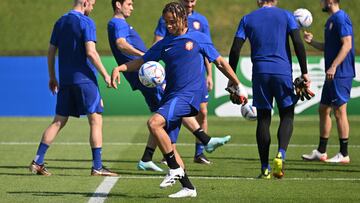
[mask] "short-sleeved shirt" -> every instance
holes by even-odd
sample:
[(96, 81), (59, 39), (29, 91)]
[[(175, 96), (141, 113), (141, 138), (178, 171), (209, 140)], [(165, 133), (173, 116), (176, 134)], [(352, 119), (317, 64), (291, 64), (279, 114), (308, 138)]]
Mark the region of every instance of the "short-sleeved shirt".
[(96, 42), (96, 26), (92, 19), (79, 12), (73, 10), (62, 16), (55, 24), (52, 33), (50, 43), (59, 48), (59, 81), (61, 85), (69, 85), (76, 84), (93, 83), (97, 84), (96, 77), (96, 69), (87, 57), (86, 52), (85, 43), (91, 41)]
[(289, 35), (292, 30), (299, 29), (294, 16), (288, 11), (275, 7), (262, 7), (243, 17), (240, 22), (235, 37), (245, 40), (249, 39), (251, 46), (251, 57), (253, 65), (253, 74), (267, 74), (292, 75), (292, 66), (291, 53), (289, 43)]
[(335, 76), (337, 78), (344, 78), (348, 77), (352, 78), (355, 77), (355, 48), (354, 37), (351, 19), (343, 10), (340, 10), (331, 16), (330, 16), (326, 23), (325, 28), (325, 45), (324, 49), (325, 67), (326, 72), (330, 67), (337, 56), (342, 46), (341, 38), (348, 36), (352, 36), (352, 48), (344, 60), (337, 68)]
[[(197, 12), (193, 11), (193, 13), (192, 14), (188, 16), (188, 26), (189, 30), (192, 30), (199, 31), (205, 34), (210, 38), (211, 38), (210, 34), (210, 30), (208, 21), (207, 21), (206, 17)], [(158, 24), (155, 30), (155, 35), (163, 37), (169, 35), (168, 30), (167, 30), (165, 21), (163, 17), (160, 17), (159, 21), (158, 19)]]
[(208, 36), (200, 32), (192, 31), (189, 30), (186, 34), (179, 36), (174, 36), (170, 35), (161, 40), (148, 50), (143, 57), (144, 62), (163, 60), (165, 64), (166, 78), (167, 83), (161, 104), (174, 97), (180, 97), (185, 100), (195, 108), (198, 110), (200, 105), (202, 88), (203, 88), (203, 81), (199, 78), (203, 78), (204, 56), (211, 62), (215, 61), (220, 56)]
[[(116, 18), (112, 18), (108, 23), (108, 38), (111, 49), (114, 56), (116, 60), (118, 65), (120, 65), (135, 59), (140, 58), (140, 57), (127, 54), (122, 52), (118, 49), (116, 44), (116, 40), (120, 38), (125, 38), (128, 43), (135, 48), (143, 52), (147, 51), (145, 44), (139, 35), (134, 28), (127, 23), (125, 19)], [(134, 72), (125, 72), (123, 73), (126, 79), (127, 79), (133, 90), (139, 89), (140, 82), (138, 78), (138, 71)]]

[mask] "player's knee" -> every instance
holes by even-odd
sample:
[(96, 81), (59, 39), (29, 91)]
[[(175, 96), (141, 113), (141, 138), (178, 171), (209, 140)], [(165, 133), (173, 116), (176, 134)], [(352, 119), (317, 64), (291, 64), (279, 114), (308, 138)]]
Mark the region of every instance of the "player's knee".
[(150, 130), (152, 132), (157, 129), (160, 128), (164, 127), (163, 126), (163, 122), (159, 119), (156, 117), (151, 117), (148, 121), (147, 123), (148, 127)]

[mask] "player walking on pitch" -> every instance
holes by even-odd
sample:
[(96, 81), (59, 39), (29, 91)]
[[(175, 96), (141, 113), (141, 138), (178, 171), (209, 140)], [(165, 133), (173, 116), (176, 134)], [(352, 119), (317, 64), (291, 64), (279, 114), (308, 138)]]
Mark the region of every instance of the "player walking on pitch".
[(253, 65), (252, 71), (253, 95), (253, 104), (257, 109), (257, 123), (256, 136), (261, 164), (261, 173), (259, 178), (269, 179), (271, 170), (268, 159), (271, 139), (270, 135), (271, 113), (273, 106), (273, 97), (276, 100), (280, 116), (280, 123), (277, 134), (278, 142), (278, 151), (274, 161), (273, 175), (278, 178), (284, 177), (284, 164), (286, 156), (286, 151), (292, 135), (294, 114), (294, 107), (298, 99), (294, 93), (292, 78), (292, 73), (291, 54), (288, 39), (290, 35), (300, 64), (302, 75), (308, 88), (310, 84), (307, 74), (307, 68), (305, 48), (301, 39), (299, 29), (294, 17), (290, 12), (276, 7), (277, 0), (256, 0), (260, 8), (243, 17), (240, 21), (229, 56), (230, 64), (235, 72), (238, 62), (241, 48), (246, 39), (249, 39), (251, 47), (251, 57)]
[[(96, 176), (117, 176), (117, 174), (103, 167), (101, 158), (102, 144), (102, 119), (103, 105), (98, 86), (95, 73), (93, 72), (99, 71), (106, 84), (110, 86), (111, 80), (98, 55), (95, 44), (96, 40), (96, 30), (95, 25), (92, 19), (88, 17), (94, 6), (96, 0), (75, 0), (73, 10), (61, 17), (56, 23), (52, 32), (50, 44), (48, 52), (49, 86), (50, 90), (53, 94), (57, 94), (56, 115), (53, 121), (43, 134), (42, 139), (37, 151), (36, 156), (29, 168), (32, 172), (39, 175), (49, 176), (52, 174), (44, 167), (44, 160), (45, 154), (48, 148), (60, 131), (67, 123), (69, 116), (79, 117), (81, 115), (87, 115), (90, 127), (90, 144), (92, 149), (93, 161), (93, 165), (91, 171), (91, 175)], [(60, 83), (58, 84), (55, 74), (55, 56), (58, 49), (59, 51), (59, 79)]]
[[(340, 9), (340, 0), (320, 0), (324, 11), (330, 15), (325, 25), (325, 43), (314, 41), (312, 33), (304, 32), (304, 38), (307, 43), (315, 48), (324, 52), (326, 78), (323, 87), (319, 109), (319, 113), (320, 121), (319, 125), (320, 129), (320, 139), (318, 148), (314, 150), (309, 154), (302, 155), (303, 160), (317, 160), (335, 163), (350, 163), (350, 158), (348, 154), (349, 124), (347, 116), (347, 103), (350, 98), (350, 94), (352, 86), (352, 81), (355, 76), (355, 54), (354, 37), (352, 23), (350, 18), (344, 11)], [(334, 157), (327, 159), (326, 148), (332, 125), (330, 114), (333, 110), (336, 120), (339, 138), (340, 150)]]
[(148, 127), (151, 134), (155, 137), (159, 147), (163, 154), (170, 170), (160, 185), (161, 189), (174, 185), (177, 179), (181, 182), (183, 189), (176, 193), (168, 196), (172, 198), (191, 197), (196, 197), (197, 193), (195, 188), (190, 181), (185, 170), (184, 164), (179, 154), (176, 149), (176, 142), (178, 134), (173, 132), (178, 132), (180, 128), (182, 118), (196, 115), (199, 111), (201, 98), (200, 97), (202, 82), (199, 78), (202, 77), (203, 57), (207, 57), (212, 62), (233, 82), (232, 88), (236, 90), (236, 94), (242, 103), (247, 101), (247, 96), (242, 86), (228, 63), (220, 56), (207, 36), (199, 32), (193, 32), (188, 30), (187, 23), (187, 16), (185, 8), (177, 2), (173, 2), (166, 5), (163, 10), (163, 14), (168, 30), (171, 34), (151, 47), (143, 57), (129, 62), (115, 68), (112, 73), (112, 85), (115, 89), (119, 80), (119, 72), (132, 71), (138, 70), (144, 62), (164, 60), (166, 67), (166, 77), (167, 85), (158, 110), (152, 115), (148, 121)]

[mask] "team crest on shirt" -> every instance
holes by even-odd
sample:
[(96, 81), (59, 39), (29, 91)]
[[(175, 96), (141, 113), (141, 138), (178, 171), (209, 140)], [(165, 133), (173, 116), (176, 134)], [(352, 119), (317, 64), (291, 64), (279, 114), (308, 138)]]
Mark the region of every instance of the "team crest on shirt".
[(200, 23), (201, 22), (195, 21), (194, 20), (193, 25), (194, 29), (199, 30), (201, 26)]
[(188, 41), (185, 45), (185, 49), (189, 51), (191, 51), (193, 48), (193, 42), (192, 41)]

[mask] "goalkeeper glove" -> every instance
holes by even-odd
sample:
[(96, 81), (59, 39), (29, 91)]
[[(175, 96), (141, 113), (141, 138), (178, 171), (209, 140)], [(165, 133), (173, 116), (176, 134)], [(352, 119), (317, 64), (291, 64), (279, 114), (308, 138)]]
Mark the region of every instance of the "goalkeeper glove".
[(235, 104), (246, 104), (247, 102), (248, 95), (246, 91), (244, 86), (241, 84), (237, 85), (232, 85), (224, 89), (230, 93), (230, 100)]
[(305, 98), (308, 100), (312, 99), (310, 98), (315, 96), (315, 95), (307, 86), (305, 83), (306, 83), (305, 79), (302, 77), (297, 77), (294, 81), (295, 91), (297, 96), (304, 102)]

